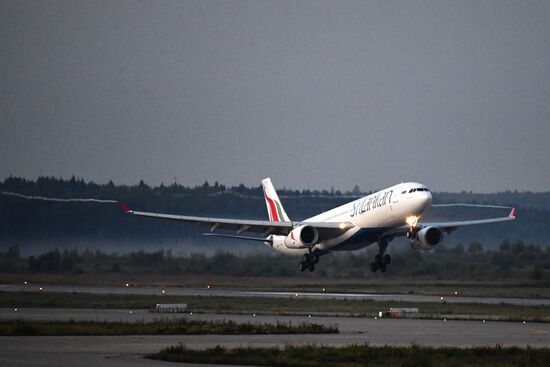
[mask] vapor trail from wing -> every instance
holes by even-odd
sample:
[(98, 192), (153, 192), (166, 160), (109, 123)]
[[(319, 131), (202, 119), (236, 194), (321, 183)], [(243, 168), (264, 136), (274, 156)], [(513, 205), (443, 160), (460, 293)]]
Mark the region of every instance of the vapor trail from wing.
[(58, 202), (86, 202), (107, 203), (117, 203), (117, 200), (106, 200), (91, 198), (54, 198), (38, 196), (31, 196), (17, 193), (13, 192), (2, 191), (1, 194), (9, 196), (12, 196), (24, 199), (35, 200), (49, 201)]
[(454, 203), (450, 204), (434, 204), (430, 206), (435, 207), (455, 207), (459, 206), (464, 207), (474, 207), (489, 208), (506, 209), (510, 209), (513, 207), (505, 206), (491, 205), (477, 204), (457, 203)]

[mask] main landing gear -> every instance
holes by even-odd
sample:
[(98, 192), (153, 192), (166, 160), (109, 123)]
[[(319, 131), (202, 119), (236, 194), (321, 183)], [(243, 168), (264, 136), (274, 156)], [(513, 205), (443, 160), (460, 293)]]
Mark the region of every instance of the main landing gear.
[(379, 252), (375, 257), (375, 261), (370, 266), (372, 272), (376, 272), (379, 268), (381, 272), (386, 272), (386, 266), (391, 263), (391, 256), (385, 253), (387, 247), (389, 242), (387, 238), (383, 237), (378, 240)]
[(302, 272), (306, 270), (307, 268), (312, 273), (315, 269), (315, 264), (317, 264), (319, 260), (319, 256), (315, 253), (309, 252), (308, 254), (304, 254), (302, 263), (301, 261), (299, 265), (299, 270)]

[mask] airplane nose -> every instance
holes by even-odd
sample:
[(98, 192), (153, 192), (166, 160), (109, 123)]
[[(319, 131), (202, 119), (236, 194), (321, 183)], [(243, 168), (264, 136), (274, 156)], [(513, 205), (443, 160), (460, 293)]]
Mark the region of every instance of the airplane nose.
[(424, 191), (420, 197), (419, 196), (420, 206), (420, 212), (424, 212), (426, 210), (431, 206), (432, 200), (432, 196), (430, 192), (428, 191), (425, 192)]

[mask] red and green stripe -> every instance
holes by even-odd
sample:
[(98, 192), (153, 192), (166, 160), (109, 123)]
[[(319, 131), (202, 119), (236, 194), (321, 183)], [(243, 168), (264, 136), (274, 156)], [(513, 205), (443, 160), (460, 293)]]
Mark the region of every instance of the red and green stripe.
[(282, 221), (284, 220), (284, 216), (282, 212), (282, 209), (279, 202), (272, 199), (267, 195), (265, 188), (264, 189), (264, 194), (269, 206), (269, 216), (271, 221)]

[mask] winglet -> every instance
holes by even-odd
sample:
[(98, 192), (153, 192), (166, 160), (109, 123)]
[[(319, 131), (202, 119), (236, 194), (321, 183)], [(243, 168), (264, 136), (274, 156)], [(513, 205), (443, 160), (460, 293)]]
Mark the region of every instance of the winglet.
[(120, 202), (117, 202), (118, 205), (121, 210), (126, 213), (130, 214), (132, 212), (124, 203), (119, 201)]
[(512, 208), (509, 214), (509, 218), (514, 219), (516, 218), (516, 209), (514, 208)]

